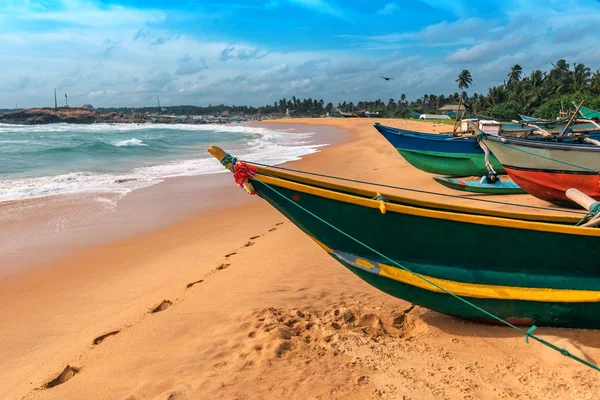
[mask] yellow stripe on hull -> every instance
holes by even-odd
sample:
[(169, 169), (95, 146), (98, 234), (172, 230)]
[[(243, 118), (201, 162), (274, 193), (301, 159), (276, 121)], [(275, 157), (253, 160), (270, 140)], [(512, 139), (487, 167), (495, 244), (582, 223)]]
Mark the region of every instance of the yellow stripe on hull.
[[(600, 302), (600, 291), (594, 291), (563, 289), (541, 288), (502, 286), (461, 282), (437, 278), (420, 274), (418, 275), (442, 287), (458, 296), (464, 297), (503, 300), (511, 300), (560, 303)], [(403, 269), (361, 258), (355, 257), (351, 260), (314, 238), (310, 236), (320, 247), (330, 254), (358, 268), (398, 282), (434, 292), (447, 293), (422, 279), (414, 274)]]
[[(600, 292), (594, 291), (563, 289), (519, 287), (466, 283), (436, 278), (424, 275), (420, 275), (424, 278), (442, 287), (456, 295), (463, 297), (492, 299), (505, 300), (513, 300), (543, 302), (575, 303), (586, 302), (600, 302)], [(434, 292), (445, 293), (445, 292), (413, 274), (407, 271), (398, 268), (383, 264), (379, 264), (380, 269), (379, 275), (399, 282)], [(362, 258), (356, 261), (365, 262)]]

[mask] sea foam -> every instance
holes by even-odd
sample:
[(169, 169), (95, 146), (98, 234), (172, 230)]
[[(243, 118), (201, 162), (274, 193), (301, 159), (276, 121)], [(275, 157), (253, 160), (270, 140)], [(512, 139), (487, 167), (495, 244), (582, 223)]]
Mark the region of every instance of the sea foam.
[[(91, 143), (99, 140), (111, 145), (107, 147), (95, 146), (91, 152), (88, 147), (85, 154), (71, 151), (74, 162), (67, 162), (65, 154), (56, 155), (52, 165), (43, 165), (41, 169), (0, 175), (0, 202), (66, 194), (89, 193), (109, 193), (124, 196), (132, 191), (159, 183), (169, 177), (202, 175), (226, 172), (219, 162), (205, 152), (209, 144), (219, 145), (241, 159), (272, 165), (300, 159), (304, 155), (316, 153), (323, 144), (315, 143), (315, 133), (299, 133), (283, 132), (265, 128), (239, 125), (201, 125), (167, 124), (138, 125), (130, 124), (100, 124), (84, 125), (52, 124), (39, 126), (0, 125), (0, 140), (23, 140), (22, 146), (26, 146), (25, 139), (43, 143), (47, 148), (53, 139), (58, 146), (69, 145), (82, 150), (81, 143)], [(0, 147), (0, 163), (20, 160), (27, 155), (17, 157), (14, 152), (3, 153)], [(144, 148), (150, 151), (130, 153), (135, 148)], [(34, 164), (38, 161), (24, 158), (23, 162)], [(73, 172), (73, 163), (80, 163), (75, 165), (78, 170)], [(121, 158), (109, 158), (105, 161), (102, 157), (117, 157)], [(132, 148), (124, 152), (122, 148)], [(98, 158), (94, 160), (94, 154), (98, 154)], [(111, 146), (115, 153), (110, 152)]]
[(146, 144), (144, 144), (142, 140), (136, 139), (135, 137), (130, 139), (120, 141), (115, 144), (115, 146), (120, 147), (140, 146), (149, 146)]

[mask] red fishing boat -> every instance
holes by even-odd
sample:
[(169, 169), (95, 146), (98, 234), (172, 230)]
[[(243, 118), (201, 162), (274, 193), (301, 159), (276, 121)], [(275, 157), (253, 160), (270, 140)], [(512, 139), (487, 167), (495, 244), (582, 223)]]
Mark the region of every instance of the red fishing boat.
[(495, 155), (514, 182), (527, 192), (536, 197), (560, 205), (574, 206), (564, 193), (571, 188), (577, 189), (600, 201), (600, 146), (592, 144), (538, 141), (481, 135), (481, 140)]

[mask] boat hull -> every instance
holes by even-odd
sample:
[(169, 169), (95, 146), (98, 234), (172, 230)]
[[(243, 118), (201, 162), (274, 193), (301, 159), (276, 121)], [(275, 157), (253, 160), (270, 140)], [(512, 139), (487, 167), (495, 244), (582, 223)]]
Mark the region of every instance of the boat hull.
[[(378, 201), (261, 175), (253, 184), (259, 194), (313, 239), (334, 258), (371, 285), (391, 295), (444, 314), (481, 321), (498, 322), (485, 314), (402, 269), (395, 262), (429, 279), (503, 319), (514, 323), (586, 328), (600, 328), (600, 272), (597, 267), (597, 260), (600, 255), (600, 236), (591, 228), (554, 227), (555, 231), (546, 231), (542, 223), (501, 221), (497, 218), (434, 211), (399, 205), (388, 205), (387, 213), (381, 214)], [(376, 251), (370, 250), (339, 231), (345, 232)], [(327, 223), (308, 212), (325, 219)], [(589, 236), (575, 233), (588, 232)]]
[(571, 207), (575, 204), (564, 195), (568, 189), (573, 188), (577, 189), (597, 200), (600, 200), (600, 175), (597, 173), (555, 171), (551, 171), (527, 169), (509, 166), (504, 166), (512, 180), (528, 193), (536, 197), (558, 205)]
[(501, 161), (512, 180), (528, 193), (546, 201), (563, 206), (574, 206), (575, 204), (566, 197), (565, 192), (571, 188), (577, 189), (596, 199), (600, 199), (600, 147), (591, 145), (550, 143), (538, 142), (505, 138), (501, 139), (487, 136), (482, 139), (486, 145)]
[[(397, 150), (405, 159), (409, 163), (422, 171), (438, 175), (455, 176), (463, 176), (484, 175), (488, 173), (485, 163), (485, 153), (478, 144), (476, 140), (468, 138), (457, 138), (447, 134), (430, 134), (392, 128), (376, 124), (375, 127)], [(500, 174), (505, 173), (497, 159), (491, 154), (490, 161), (495, 171)]]

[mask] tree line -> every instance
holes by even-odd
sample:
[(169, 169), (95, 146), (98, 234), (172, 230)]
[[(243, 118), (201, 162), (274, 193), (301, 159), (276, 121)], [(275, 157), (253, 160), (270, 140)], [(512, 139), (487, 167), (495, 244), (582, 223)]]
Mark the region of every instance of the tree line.
[(396, 102), (392, 97), (387, 103), (377, 100), (373, 102), (343, 103), (339, 106), (341, 110), (350, 112), (359, 110), (378, 111), (385, 116), (402, 118), (411, 117), (413, 111), (419, 113), (438, 114), (441, 107), (448, 104), (455, 105), (463, 104), (469, 114), (503, 120), (512, 120), (519, 119), (519, 115), (527, 115), (544, 119), (553, 119), (559, 116), (561, 111), (574, 110), (572, 103), (584, 101), (584, 105), (589, 108), (600, 110), (600, 68), (592, 73), (591, 68), (582, 63), (569, 64), (565, 59), (559, 59), (549, 71), (534, 70), (528, 75), (524, 75), (522, 65), (516, 64), (510, 70), (503, 84), (490, 88), (487, 93), (474, 93), (470, 96), (465, 90), (472, 84), (473, 78), (468, 70), (463, 70), (456, 80), (458, 91), (448, 95), (425, 94), (420, 98), (408, 102), (405, 94), (401, 94)]
[(487, 93), (476, 93), (468, 94), (466, 90), (472, 85), (473, 78), (468, 70), (463, 70), (456, 80), (458, 90), (449, 94), (426, 94), (409, 102), (405, 94), (399, 94), (397, 99), (390, 98), (387, 102), (380, 100), (364, 100), (356, 102), (327, 103), (322, 99), (305, 98), (301, 99), (294, 96), (290, 99), (283, 98), (269, 105), (259, 107), (227, 105), (222, 104), (204, 106), (184, 105), (164, 107), (122, 107), (98, 108), (103, 112), (119, 112), (125, 114), (147, 113), (154, 114), (197, 115), (218, 115), (227, 112), (231, 115), (261, 116), (320, 116), (334, 113), (338, 110), (345, 112), (356, 112), (360, 111), (377, 112), (383, 117), (409, 118), (415, 113), (440, 114), (439, 109), (445, 105), (464, 104), (468, 114), (489, 117), (501, 120), (519, 119), (519, 114), (546, 119), (556, 118), (562, 110), (572, 109), (572, 103), (584, 100), (584, 105), (589, 108), (600, 110), (600, 68), (593, 73), (591, 68), (581, 63), (568, 63), (565, 59), (561, 59), (551, 64), (552, 68), (547, 71), (535, 70), (528, 75), (524, 74), (522, 66), (516, 63), (507, 73), (506, 80), (500, 85), (489, 88)]
[(469, 96), (464, 90), (472, 84), (472, 78), (469, 70), (463, 70), (457, 80), (459, 91), (448, 97), (441, 95), (430, 94), (409, 103), (406, 107), (426, 113), (434, 113), (443, 105), (463, 101), (468, 112), (476, 115), (485, 116), (501, 120), (508, 120), (519, 119), (519, 114), (545, 119), (553, 119), (559, 116), (561, 111), (573, 110), (572, 103), (584, 101), (586, 107), (594, 109), (600, 109), (600, 68), (592, 73), (591, 68), (582, 63), (569, 64), (566, 60), (561, 59), (551, 64), (553, 68), (548, 71), (534, 70), (528, 75), (524, 75), (522, 66), (518, 64), (514, 65), (508, 72), (507, 77), (503, 84), (489, 88), (487, 93), (474, 93)]

